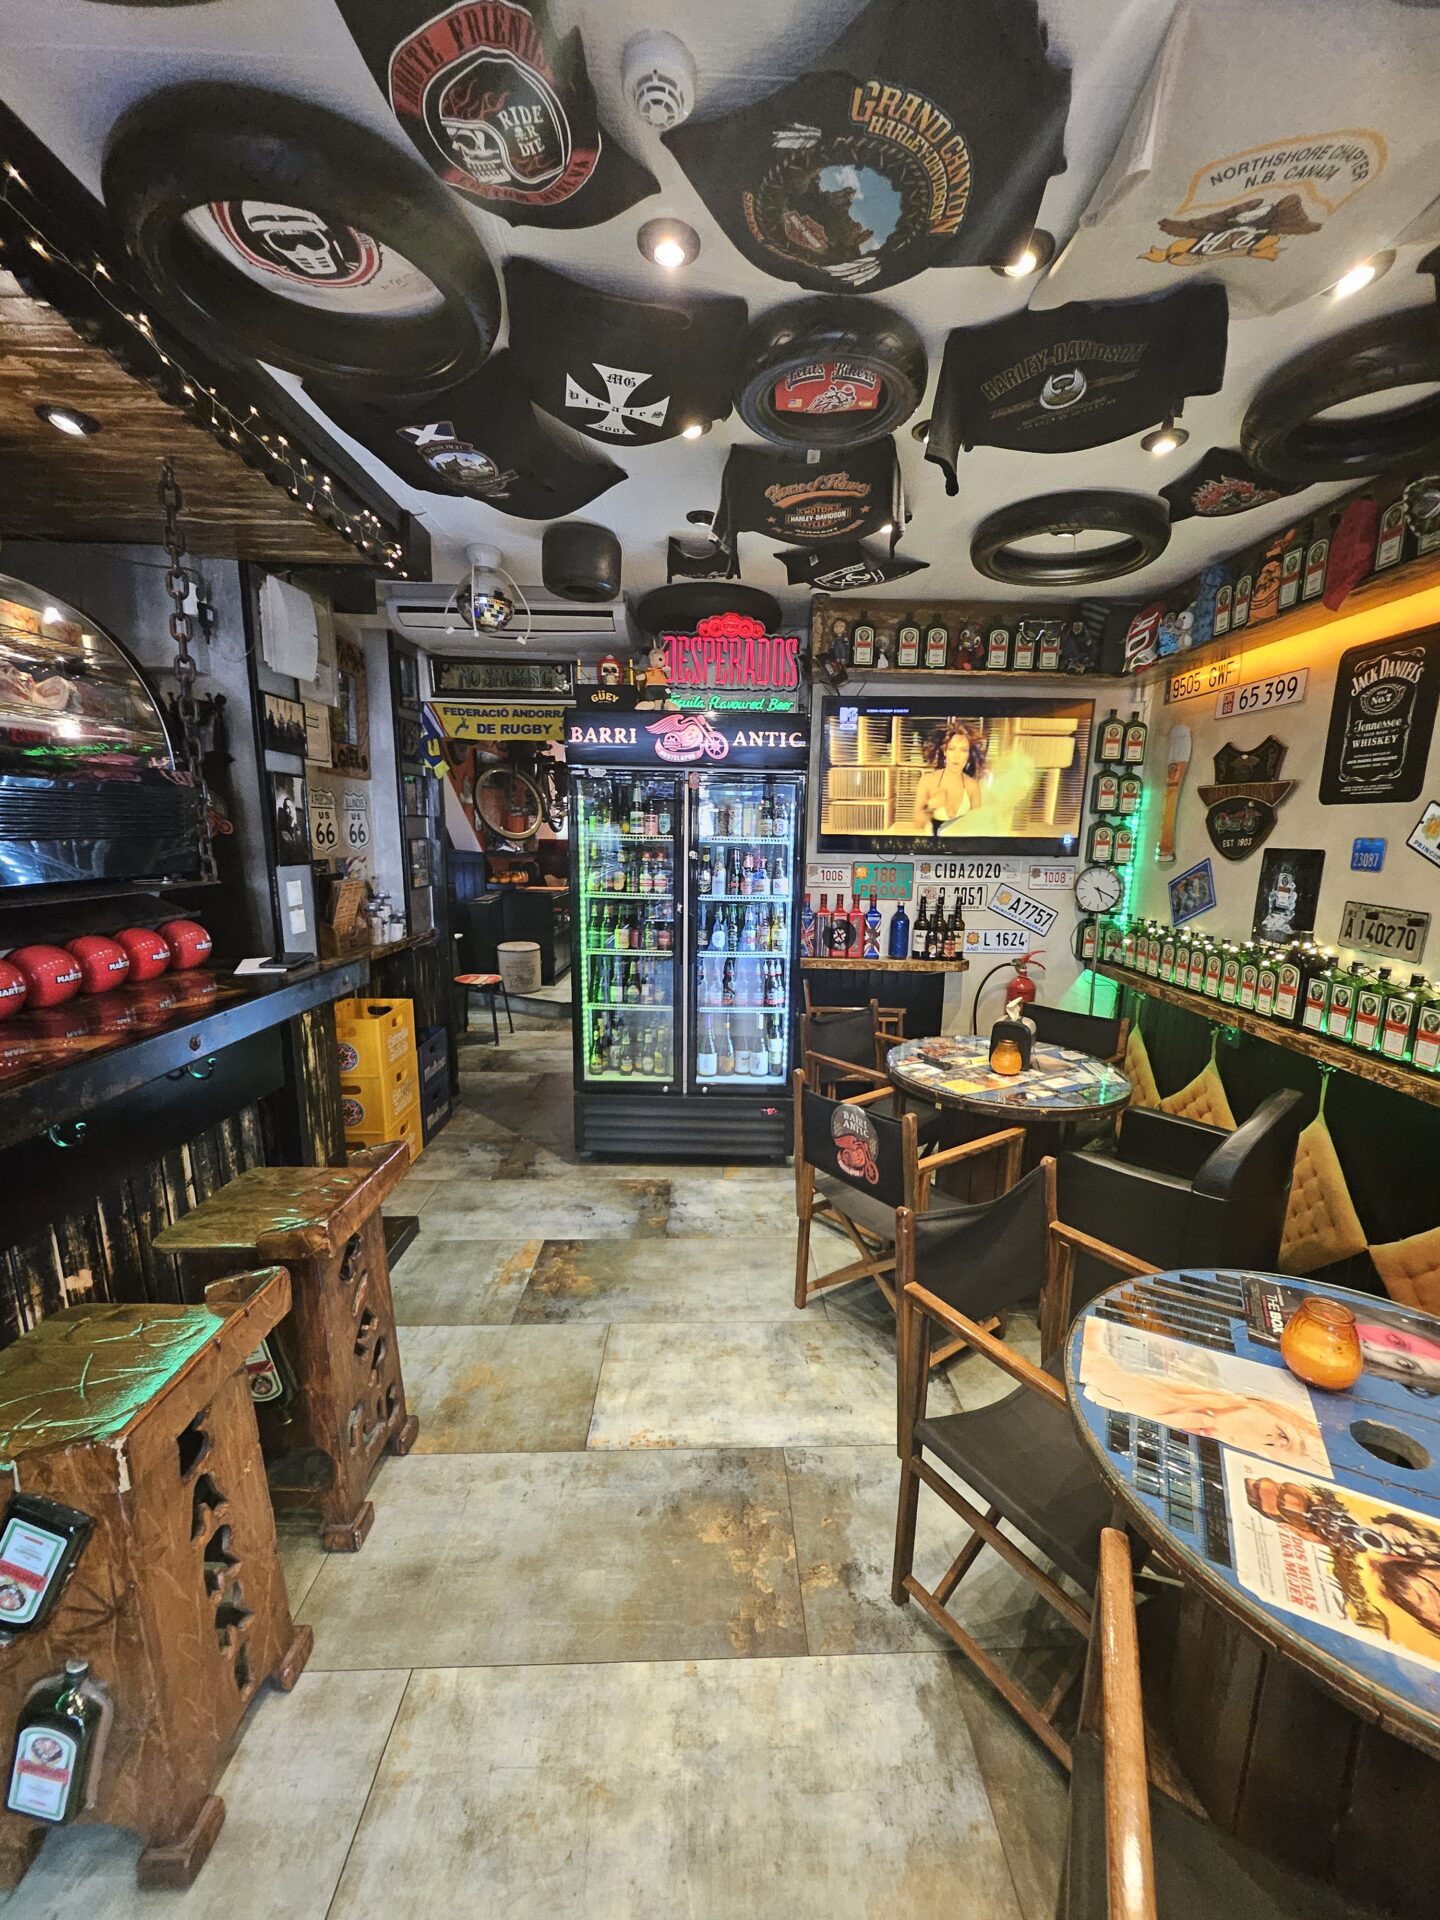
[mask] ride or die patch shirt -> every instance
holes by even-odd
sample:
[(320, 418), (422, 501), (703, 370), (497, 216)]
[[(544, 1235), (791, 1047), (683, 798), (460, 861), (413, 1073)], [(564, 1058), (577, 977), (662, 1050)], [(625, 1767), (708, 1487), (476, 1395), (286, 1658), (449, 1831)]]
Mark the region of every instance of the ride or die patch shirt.
[(592, 438), (618, 450), (673, 438), (690, 421), (709, 423), (730, 413), (736, 359), (748, 319), (744, 301), (734, 297), (632, 300), (601, 292), (530, 260), (512, 259), (505, 268), (510, 354), (532, 400), (545, 411)]
[(945, 471), (948, 492), (956, 493), (955, 457), (960, 448), (984, 444), (1046, 454), (1077, 451), (1146, 431), (1180, 408), (1187, 394), (1218, 392), (1224, 376), (1228, 302), (1223, 288), (1198, 284), (1153, 299), (1106, 303), (1077, 303), (1044, 312), (1029, 310), (983, 326), (953, 330), (947, 340), (925, 456)]
[(751, 105), (715, 118), (691, 120), (664, 139), (732, 242), (756, 265), (775, 276), (820, 291), (880, 291), (929, 267), (1001, 264), (1016, 256), (1030, 236), (1047, 179), (1064, 168), (1063, 135), (1069, 96), (1069, 71), (1048, 58), (1035, 0), (873, 0), (810, 72)]

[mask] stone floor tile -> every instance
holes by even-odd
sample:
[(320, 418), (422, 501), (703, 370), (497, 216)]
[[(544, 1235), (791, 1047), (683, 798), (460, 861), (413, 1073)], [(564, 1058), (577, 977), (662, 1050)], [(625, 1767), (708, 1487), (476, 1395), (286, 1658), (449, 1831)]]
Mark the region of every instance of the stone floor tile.
[(276, 1515), (277, 1542), (291, 1614), (296, 1615), (313, 1581), (328, 1555), (320, 1544), (320, 1518), (315, 1514), (296, 1511)]
[[(891, 1601), (890, 1592), (900, 1468), (893, 1442), (887, 1447), (786, 1450), (809, 1646), (817, 1654), (882, 1653), (948, 1645), (943, 1633), (913, 1600), (902, 1609)], [(993, 1551), (985, 1549), (956, 1589), (949, 1610), (983, 1647), (995, 1649), (1078, 1645), (1077, 1639), (1034, 1590)], [(922, 1488), (917, 1525), (915, 1568), (918, 1579), (932, 1589), (966, 1539), (966, 1525), (929, 1491)]]
[(589, 1438), (591, 1448), (893, 1445), (896, 1426), (895, 1362), (876, 1355), (853, 1330), (833, 1324), (812, 1309), (790, 1322), (680, 1326), (616, 1325), (610, 1331)]
[(1055, 1914), (1068, 1814), (1068, 1775), (983, 1677), (963, 1664), (956, 1669), (956, 1683), (1024, 1920), (1051, 1920)]
[(567, 1179), (535, 1180), (479, 1180), (449, 1179), (431, 1183), (420, 1210), (423, 1231), (451, 1238), (587, 1238), (663, 1234), (668, 1217), (668, 1186), (664, 1181), (598, 1177), (578, 1170)]
[(514, 1313), (515, 1324), (586, 1321), (665, 1323), (794, 1320), (792, 1247), (771, 1242), (739, 1247), (719, 1238), (697, 1238), (640, 1240), (546, 1240)]
[[(947, 1657), (922, 1653), (890, 1657), (416, 1673), (340, 1884), (329, 1920), (369, 1920), (403, 1887), (436, 1919), (503, 1912), (509, 1920), (731, 1920), (824, 1914), (827, 1920), (1021, 1920), (1016, 1898)], [(464, 1810), (461, 1818), (439, 1817), (447, 1803)]]
[[(410, 1457), (389, 1462), (372, 1532), (360, 1555), (328, 1557), (302, 1612), (316, 1632), (316, 1668), (704, 1659), (805, 1654), (805, 1644), (783, 1461), (777, 1452), (739, 1451)], [(562, 1330), (545, 1328), (529, 1337), (554, 1340)], [(440, 1811), (436, 1831), (453, 1825)]]
[(4, 1901), (5, 1920), (144, 1920), (323, 1920), (410, 1676), (393, 1669), (354, 1673), (305, 1673), (290, 1696), (264, 1687), (247, 1717), (242, 1740), (217, 1789), (226, 1803), (226, 1819), (207, 1862), (188, 1891), (140, 1891), (133, 1879), (141, 1842), (117, 1829), (82, 1825), (54, 1830), (22, 1884)]
[(670, 1179), (670, 1207), (667, 1231), (672, 1236), (723, 1235), (745, 1240), (755, 1236), (788, 1240), (793, 1258), (796, 1230), (793, 1182), (779, 1183), (747, 1173), (716, 1181), (677, 1170)]
[(460, 1454), (577, 1451), (585, 1446), (607, 1332), (603, 1325), (539, 1329), (534, 1327), (434, 1325), (408, 1327), (403, 1335), (402, 1353), (408, 1408), (420, 1420), (415, 1452), (425, 1454)]
[(458, 1239), (432, 1233), (422, 1224), (420, 1233), (392, 1270), (391, 1276), (397, 1325), (401, 1327), (431, 1325), (501, 1325), (509, 1323), (543, 1245), (543, 1241)]

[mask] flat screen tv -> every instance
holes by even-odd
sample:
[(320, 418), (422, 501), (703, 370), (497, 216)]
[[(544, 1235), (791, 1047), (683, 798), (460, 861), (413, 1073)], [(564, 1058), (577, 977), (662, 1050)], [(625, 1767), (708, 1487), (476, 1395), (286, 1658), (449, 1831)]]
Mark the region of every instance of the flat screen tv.
[(865, 850), (888, 854), (936, 851), (1072, 856), (1078, 853), (1094, 710), (1092, 701), (968, 695), (960, 690), (946, 697), (877, 698), (824, 703), (820, 726), (819, 851)]

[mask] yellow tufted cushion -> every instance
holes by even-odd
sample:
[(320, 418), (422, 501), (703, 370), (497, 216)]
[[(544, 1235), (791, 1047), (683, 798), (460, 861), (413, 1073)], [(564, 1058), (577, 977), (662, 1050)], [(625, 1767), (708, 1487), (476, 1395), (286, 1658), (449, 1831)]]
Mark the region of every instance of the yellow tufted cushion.
[(1333, 1141), (1321, 1114), (1299, 1136), (1279, 1259), (1281, 1271), (1303, 1275), (1364, 1250), (1368, 1240), (1350, 1197)]
[(1230, 1131), (1235, 1129), (1236, 1122), (1217, 1069), (1211, 1060), (1188, 1084), (1158, 1102), (1163, 1110), (1185, 1119)]
[(1440, 1227), (1435, 1227), (1402, 1240), (1371, 1246), (1370, 1251), (1372, 1260), (1390, 1296), (1397, 1301), (1430, 1313), (1440, 1314)]
[(1127, 1040), (1122, 1068), (1129, 1079), (1133, 1090), (1130, 1104), (1137, 1107), (1154, 1108), (1160, 1106), (1160, 1097), (1143, 1035), (1137, 1026), (1131, 1026)]

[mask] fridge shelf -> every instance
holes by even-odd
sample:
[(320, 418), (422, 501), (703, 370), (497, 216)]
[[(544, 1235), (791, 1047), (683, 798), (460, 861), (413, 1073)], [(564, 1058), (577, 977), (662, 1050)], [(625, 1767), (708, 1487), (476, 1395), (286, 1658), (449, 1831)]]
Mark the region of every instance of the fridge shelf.
[(776, 836), (708, 834), (704, 836), (706, 844), (735, 845), (749, 845), (788, 846), (792, 843), (789, 835)]
[(772, 892), (743, 894), (720, 893), (696, 893), (696, 904), (703, 907), (707, 902), (729, 904), (772, 904), (789, 906), (791, 899), (790, 894), (776, 894)]
[(661, 834), (635, 833), (628, 830), (619, 830), (613, 827), (596, 825), (592, 822), (587, 824), (589, 832), (594, 839), (604, 838), (608, 840), (637, 844), (648, 843), (654, 845), (671, 845), (674, 834)]
[(784, 1015), (787, 1009), (782, 1005), (767, 1005), (762, 1002), (738, 1001), (729, 1004), (697, 1000), (696, 1006), (699, 1013), (728, 1015), (734, 1013), (751, 1014), (768, 1013)]
[(732, 1073), (726, 1074), (704, 1075), (696, 1073), (696, 1084), (704, 1087), (743, 1084), (749, 1086), (763, 1086), (782, 1087), (785, 1083), (785, 1076), (768, 1073), (761, 1075)]
[(607, 1069), (599, 1073), (587, 1069), (587, 1080), (591, 1085), (640, 1083), (668, 1089), (673, 1083), (673, 1075), (662, 1075), (637, 1071), (623, 1072), (613, 1069)]
[(638, 892), (598, 889), (594, 893), (586, 894), (585, 905), (592, 908), (598, 903), (629, 901), (664, 902), (673, 902), (675, 895), (669, 892)]
[(675, 957), (673, 949), (616, 947), (606, 946), (587, 950), (587, 957), (592, 960), (615, 958), (626, 959), (646, 958), (671, 960)]
[(714, 959), (721, 960), (729, 958), (737, 959), (764, 960), (788, 966), (789, 955), (785, 950), (771, 949), (739, 949), (717, 948), (707, 946), (698, 949), (695, 956), (696, 960)]
[(669, 1018), (673, 1016), (673, 1008), (669, 1003), (616, 1001), (589, 1001), (586, 1009), (591, 1015), (603, 1013), (608, 1014), (620, 1013)]

